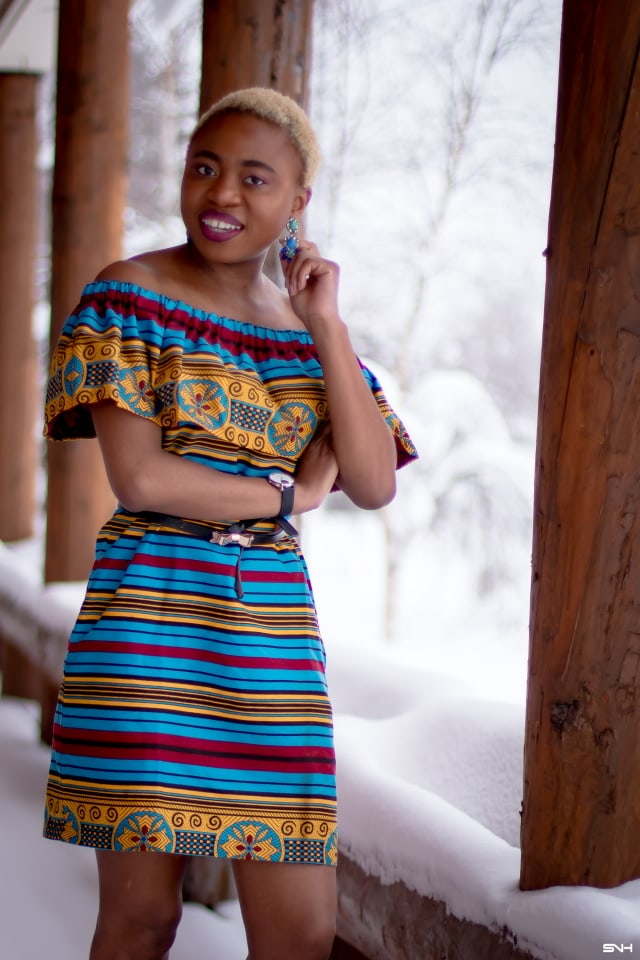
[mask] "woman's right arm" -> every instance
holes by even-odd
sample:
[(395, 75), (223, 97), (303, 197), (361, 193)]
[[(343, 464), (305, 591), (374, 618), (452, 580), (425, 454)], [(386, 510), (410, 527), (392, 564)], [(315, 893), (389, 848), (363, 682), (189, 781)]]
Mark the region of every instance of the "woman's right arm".
[[(163, 450), (161, 429), (154, 422), (119, 408), (113, 402), (91, 406), (92, 417), (111, 487), (121, 505), (132, 512), (149, 511), (164, 513), (197, 520), (234, 521), (276, 516), (280, 510), (281, 493), (263, 478), (232, 475)], [(322, 437), (310, 444), (300, 461), (296, 473), (294, 512), (300, 514), (316, 508), (331, 489), (337, 473), (337, 464), (329, 444)]]

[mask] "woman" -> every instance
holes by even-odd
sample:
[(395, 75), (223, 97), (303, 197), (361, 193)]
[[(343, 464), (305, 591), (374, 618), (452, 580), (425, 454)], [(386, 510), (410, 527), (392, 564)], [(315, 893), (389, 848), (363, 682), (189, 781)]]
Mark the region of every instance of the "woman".
[[(167, 956), (180, 917), (182, 877), (188, 855), (231, 858), (252, 960), (327, 958), (334, 934), (336, 838), (333, 738), (322, 647), (306, 567), (288, 517), (317, 508), (336, 485), (359, 506), (373, 510), (392, 500), (396, 467), (416, 453), (374, 378), (356, 359), (338, 309), (338, 267), (296, 236), (297, 220), (308, 204), (318, 159), (315, 137), (304, 112), (288, 97), (254, 87), (225, 97), (201, 118), (189, 144), (180, 197), (188, 242), (109, 265), (86, 290), (65, 326), (52, 362), (46, 417), (51, 439), (97, 435), (118, 507), (100, 533), (87, 595), (71, 638), (56, 716), (45, 835), (96, 848), (100, 886), (99, 914), (90, 960), (156, 960)], [(282, 260), (286, 290), (282, 290), (262, 273), (268, 247), (284, 233)]]

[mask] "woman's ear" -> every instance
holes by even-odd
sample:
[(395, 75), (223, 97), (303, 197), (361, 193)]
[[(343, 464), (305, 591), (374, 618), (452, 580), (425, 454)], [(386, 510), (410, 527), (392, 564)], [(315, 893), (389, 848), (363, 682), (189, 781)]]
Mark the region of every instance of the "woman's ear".
[(312, 190), (308, 186), (300, 190), (295, 199), (292, 208), (291, 215), (294, 216), (300, 215), (308, 205), (312, 196)]

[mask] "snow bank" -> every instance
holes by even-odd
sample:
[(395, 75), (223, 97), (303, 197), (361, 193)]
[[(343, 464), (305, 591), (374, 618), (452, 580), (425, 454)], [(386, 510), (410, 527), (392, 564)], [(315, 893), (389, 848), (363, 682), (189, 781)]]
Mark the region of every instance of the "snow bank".
[(520, 946), (543, 960), (590, 960), (603, 956), (603, 944), (632, 945), (640, 952), (640, 880), (609, 891), (589, 888), (559, 888), (525, 893), (518, 890), (520, 855), (518, 847), (519, 813), (522, 779), (523, 708), (513, 704), (487, 701), (463, 681), (436, 675), (416, 666), (410, 668), (371, 650), (352, 648), (331, 650), (330, 677), (336, 708), (341, 848), (363, 869), (387, 885), (399, 881), (420, 894), (445, 903), (452, 914), (497, 930), (510, 930)]

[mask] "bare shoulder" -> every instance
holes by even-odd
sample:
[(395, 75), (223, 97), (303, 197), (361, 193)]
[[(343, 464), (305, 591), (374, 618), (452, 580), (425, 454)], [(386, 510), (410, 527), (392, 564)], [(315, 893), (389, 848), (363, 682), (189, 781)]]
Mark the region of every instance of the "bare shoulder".
[(149, 280), (149, 272), (145, 267), (133, 260), (120, 260), (111, 263), (97, 274), (95, 280), (99, 282), (104, 281), (114, 281), (126, 283), (133, 283), (142, 285)]
[(171, 274), (171, 265), (176, 261), (179, 248), (168, 248), (138, 255), (129, 259), (115, 261), (100, 271), (96, 277), (96, 281), (112, 281), (133, 284), (152, 289), (157, 290), (165, 284), (167, 276)]

